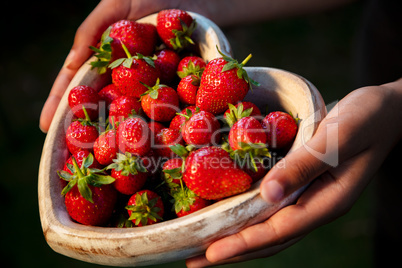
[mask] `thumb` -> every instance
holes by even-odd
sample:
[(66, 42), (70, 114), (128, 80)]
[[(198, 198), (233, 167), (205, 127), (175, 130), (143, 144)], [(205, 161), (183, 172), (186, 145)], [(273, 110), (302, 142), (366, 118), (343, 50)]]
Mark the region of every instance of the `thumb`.
[(312, 181), (327, 170), (332, 167), (329, 163), (335, 162), (327, 160), (336, 158), (337, 163), (338, 151), (338, 144), (334, 140), (332, 135), (337, 135), (337, 133), (330, 130), (325, 131), (321, 128), (309, 141), (287, 155), (277, 163), (275, 165), (268, 173), (263, 180), (260, 186), (261, 197), (267, 202), (271, 203), (275, 203), (280, 201), (298, 189), (306, 185)]

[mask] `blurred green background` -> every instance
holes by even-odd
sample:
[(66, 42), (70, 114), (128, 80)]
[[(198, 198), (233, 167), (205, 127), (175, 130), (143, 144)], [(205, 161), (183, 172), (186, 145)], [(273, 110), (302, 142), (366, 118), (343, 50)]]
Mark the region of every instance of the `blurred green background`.
[[(39, 114), (54, 80), (72, 44), (75, 30), (96, 5), (98, 1), (74, 1), (49, 1), (46, 6), (32, 2), (11, 2), (3, 3), (1, 49), (0, 72), (0, 148), (1, 152), (0, 207), (0, 261), (10, 267), (101, 267), (72, 259), (53, 252), (44, 239), (39, 218), (37, 188), (37, 176), (42, 147), (46, 135), (39, 130)], [(353, 72), (353, 57), (356, 47), (355, 38), (363, 12), (363, 2), (358, 2), (352, 5), (320, 14), (223, 29), (231, 44), (236, 57), (240, 60), (253, 53), (249, 66), (266, 66), (284, 69), (302, 75), (313, 83), (321, 92), (326, 103), (337, 101), (354, 88)], [(347, 215), (313, 232), (297, 244), (273, 257), (227, 266), (234, 267), (372, 267), (372, 240), (373, 232), (372, 209), (372, 196), (370, 186)], [(154, 267), (184, 267), (184, 260), (175, 263), (153, 266)]]

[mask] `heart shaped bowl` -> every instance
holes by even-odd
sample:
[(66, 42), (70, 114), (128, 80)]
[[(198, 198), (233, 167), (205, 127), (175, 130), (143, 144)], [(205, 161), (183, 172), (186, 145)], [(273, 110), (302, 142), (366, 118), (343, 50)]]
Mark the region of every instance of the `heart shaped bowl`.
[[(72, 87), (84, 84), (99, 89), (107, 84), (107, 77), (96, 74), (87, 62), (81, 68), (71, 82), (56, 112), (44, 144), (40, 165), (38, 188), (40, 216), (43, 231), (46, 241), (54, 251), (72, 258), (92, 263), (114, 266), (143, 266), (171, 262), (202, 254), (213, 241), (241, 230), (266, 219), (281, 208), (295, 201), (303, 189), (297, 191), (280, 203), (270, 204), (263, 201), (259, 191), (259, 182), (255, 183), (247, 192), (219, 201), (208, 207), (187, 216), (144, 227), (130, 228), (116, 228), (85, 226), (74, 222), (67, 213), (61, 193), (62, 186), (56, 171), (62, 168), (69, 154), (65, 142), (66, 123), (69, 112), (67, 97)], [(267, 106), (272, 110), (277, 109), (290, 111), (301, 118), (299, 130), (291, 150), (297, 149), (312, 137), (320, 121), (326, 114), (324, 103), (318, 91), (311, 83), (299, 76), (282, 70), (262, 67), (248, 67), (247, 72), (251, 78), (261, 83), (261, 87), (256, 87), (247, 95), (246, 99), (255, 102), (262, 110)], [(217, 44), (225, 54), (231, 54), (230, 45), (221, 31), (213, 22), (195, 13), (191, 13), (198, 23), (194, 38), (199, 44), (202, 57), (207, 61), (220, 56), (216, 51)], [(156, 15), (151, 15), (140, 21), (155, 23)]]

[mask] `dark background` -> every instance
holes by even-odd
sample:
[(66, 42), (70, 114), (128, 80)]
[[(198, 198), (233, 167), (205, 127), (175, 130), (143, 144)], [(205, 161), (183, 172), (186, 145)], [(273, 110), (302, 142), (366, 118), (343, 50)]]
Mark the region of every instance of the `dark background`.
[[(75, 30), (96, 5), (98, 1), (70, 1), (48, 2), (40, 5), (35, 2), (18, 2), (2, 4), (1, 30), (0, 87), (0, 171), (0, 261), (10, 267), (26, 267), (30, 266), (51, 267), (100, 267), (69, 258), (52, 251), (45, 241), (40, 224), (38, 205), (37, 186), (38, 169), (43, 143), (46, 136), (39, 129), (39, 118), (41, 110), (54, 80), (72, 44)], [(254, 54), (248, 66), (264, 66), (280, 68), (302, 75), (313, 83), (321, 92), (326, 103), (337, 101), (354, 88), (354, 65), (353, 56), (356, 50), (356, 37), (363, 12), (363, 3), (359, 2), (349, 6), (324, 13), (295, 18), (222, 29), (231, 43), (236, 58), (243, 60), (250, 52)], [(270, 258), (232, 265), (227, 267), (321, 267), (372, 267), (372, 247), (373, 223), (372, 218), (371, 191), (370, 186), (347, 215), (313, 232), (300, 242), (287, 250)], [(154, 267), (184, 267), (184, 261), (181, 261)]]

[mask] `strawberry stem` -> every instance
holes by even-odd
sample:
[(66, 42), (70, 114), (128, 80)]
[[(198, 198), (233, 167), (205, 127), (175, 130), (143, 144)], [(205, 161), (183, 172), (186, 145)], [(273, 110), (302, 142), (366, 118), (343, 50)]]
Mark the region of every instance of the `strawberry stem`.
[(122, 47), (125, 52), (127, 56), (127, 58), (132, 58), (132, 56), (128, 50), (128, 49), (122, 41), (120, 40)]
[(77, 173), (79, 178), (81, 178), (85, 176), (82, 172), (76, 161), (76, 160), (73, 156), (72, 158), (73, 165), (75, 169), (75, 170)]
[(252, 55), (253, 54), (249, 54), (243, 61), (241, 64), (241, 66), (243, 66), (251, 59)]

